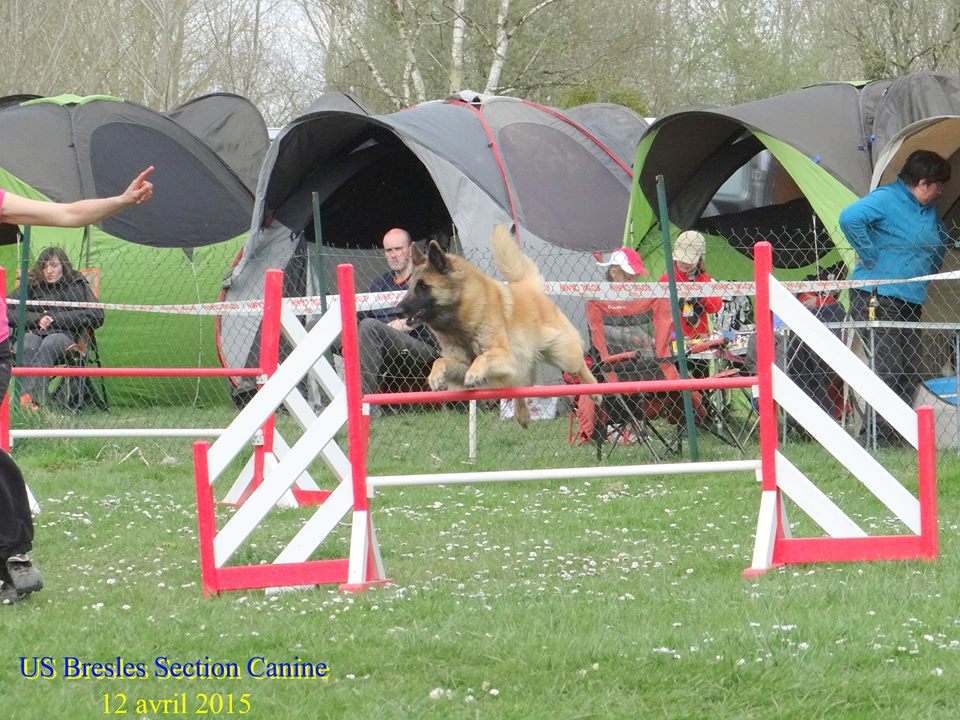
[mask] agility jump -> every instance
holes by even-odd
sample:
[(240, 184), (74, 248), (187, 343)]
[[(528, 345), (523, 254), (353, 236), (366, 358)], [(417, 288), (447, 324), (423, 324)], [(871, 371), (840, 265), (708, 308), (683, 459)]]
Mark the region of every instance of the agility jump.
[[(758, 375), (740, 377), (418, 393), (361, 395), (356, 328), (356, 305), (352, 266), (338, 267), (339, 296), (308, 334), (289, 309), (283, 308), (281, 327), (295, 348), (216, 442), (196, 441), (194, 451), (202, 577), (205, 595), (225, 590), (335, 583), (348, 592), (388, 583), (377, 541), (370, 500), (377, 488), (412, 485), (752, 471), (761, 482), (761, 500), (752, 562), (745, 575), (759, 574), (779, 564), (890, 559), (935, 558), (938, 552), (933, 411), (926, 406), (914, 412), (831, 334), (771, 275), (771, 245), (762, 242), (755, 248), (755, 281), (757, 301)], [(453, 400), (542, 397), (588, 393), (595, 394), (756, 387), (759, 395), (760, 457), (754, 460), (482, 472), (414, 475), (368, 476), (366, 466), (369, 405), (381, 403), (412, 404)], [(776, 313), (855, 390), (872, 401), (877, 410), (918, 450), (918, 496), (911, 495), (896, 479), (804, 395), (774, 363), (772, 312)], [(910, 532), (901, 535), (870, 536), (778, 451), (776, 404), (780, 404), (896, 516)], [(320, 452), (339, 483), (270, 565), (228, 565), (229, 560)], [(215, 518), (213, 486), (222, 472), (282, 403), (294, 410), (305, 434), (271, 467), (236, 512), (218, 531)], [(309, 559), (348, 514), (351, 525), (349, 557), (324, 560)], [(783, 499), (787, 498), (824, 530), (826, 537), (791, 538)], [(312, 414), (296, 385), (310, 372), (333, 400), (320, 415)], [(342, 383), (324, 358), (324, 352), (341, 332), (345, 379)], [(335, 435), (346, 421), (350, 458), (337, 447)]]

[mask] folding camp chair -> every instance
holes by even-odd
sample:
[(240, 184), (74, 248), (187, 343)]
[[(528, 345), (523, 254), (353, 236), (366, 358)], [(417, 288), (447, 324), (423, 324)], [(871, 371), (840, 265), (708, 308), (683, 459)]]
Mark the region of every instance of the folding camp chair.
[[(738, 435), (730, 425), (729, 408), (724, 391), (695, 391), (690, 392), (693, 409), (693, 420), (697, 425), (724, 442), (743, 452), (743, 445)], [(743, 358), (727, 351), (725, 338), (715, 337), (693, 342), (689, 347), (685, 347), (687, 358), (700, 362), (704, 376), (721, 377), (738, 374)], [(663, 376), (668, 379), (679, 379), (680, 375), (675, 362), (675, 351), (669, 339), (674, 336), (673, 320), (669, 302), (665, 300), (636, 301), (651, 304), (650, 314), (654, 331), (655, 351)], [(676, 426), (685, 423), (684, 411), (678, 403), (679, 393), (671, 393), (672, 402), (666, 415)]]
[[(659, 300), (613, 301), (590, 300), (585, 304), (591, 342), (589, 354), (594, 374), (600, 382), (664, 379), (669, 371), (670, 363), (662, 358), (667, 341), (658, 330), (654, 317), (664, 303)], [(610, 442), (613, 447), (633, 441), (642, 442), (658, 461), (663, 452), (680, 452), (680, 440), (676, 432), (664, 434), (652, 423), (655, 418), (666, 417), (674, 427), (683, 423), (683, 412), (677, 393), (634, 393), (606, 395), (601, 409), (594, 408), (589, 396), (578, 397), (574, 410), (578, 426), (577, 442), (593, 439), (600, 459), (604, 442)], [(570, 439), (574, 440), (572, 415)]]

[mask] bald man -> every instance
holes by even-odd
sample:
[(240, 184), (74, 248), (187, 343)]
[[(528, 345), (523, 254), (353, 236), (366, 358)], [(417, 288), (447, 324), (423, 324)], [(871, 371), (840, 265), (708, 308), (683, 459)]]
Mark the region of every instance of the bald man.
[[(387, 375), (398, 377), (410, 376), (411, 372), (423, 372), (424, 368), (428, 371), (438, 353), (436, 337), (424, 326), (409, 327), (405, 320), (397, 318), (393, 308), (381, 308), (372, 311), (358, 324), (358, 338), (362, 393), (366, 395), (378, 392), (382, 368)], [(385, 234), (382, 241), (383, 249), (389, 270), (373, 281), (369, 289), (370, 293), (401, 291), (406, 291), (413, 270), (412, 251), (412, 241), (408, 231), (394, 227)], [(376, 416), (378, 408), (373, 406), (370, 413)]]

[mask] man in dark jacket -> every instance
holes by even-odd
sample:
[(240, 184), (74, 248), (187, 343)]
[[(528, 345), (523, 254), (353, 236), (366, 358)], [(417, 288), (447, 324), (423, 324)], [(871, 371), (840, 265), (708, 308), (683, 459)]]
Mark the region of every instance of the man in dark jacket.
[[(408, 326), (405, 320), (397, 318), (395, 308), (378, 308), (367, 313), (358, 325), (358, 339), (362, 394), (377, 393), (382, 374), (398, 377), (410, 376), (413, 372), (423, 376), (438, 355), (436, 339), (424, 324), (414, 327)], [(409, 279), (413, 271), (412, 250), (412, 241), (408, 232), (395, 227), (384, 235), (382, 243), (389, 270), (375, 280), (371, 285), (369, 292), (374, 293), (407, 291)], [(378, 410), (374, 407), (370, 411), (375, 415)]]

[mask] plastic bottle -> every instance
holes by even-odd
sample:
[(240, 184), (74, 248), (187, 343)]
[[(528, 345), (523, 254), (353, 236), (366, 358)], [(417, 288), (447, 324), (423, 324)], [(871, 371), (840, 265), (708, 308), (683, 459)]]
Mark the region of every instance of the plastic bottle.
[(878, 318), (878, 313), (879, 303), (876, 290), (875, 288), (871, 294), (868, 304), (868, 317), (869, 321), (876, 321)]

